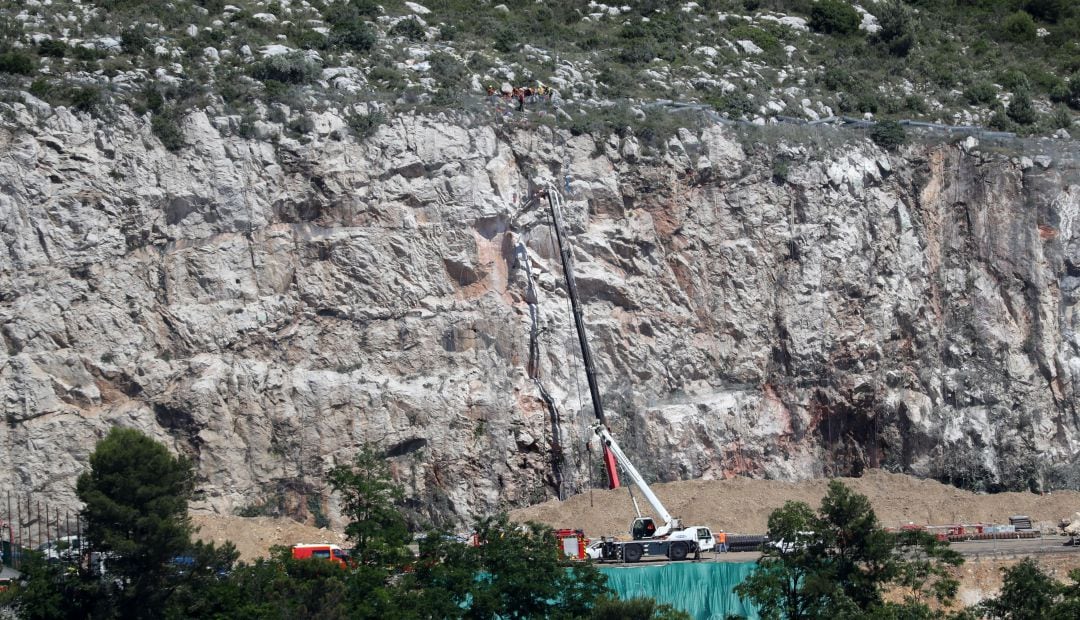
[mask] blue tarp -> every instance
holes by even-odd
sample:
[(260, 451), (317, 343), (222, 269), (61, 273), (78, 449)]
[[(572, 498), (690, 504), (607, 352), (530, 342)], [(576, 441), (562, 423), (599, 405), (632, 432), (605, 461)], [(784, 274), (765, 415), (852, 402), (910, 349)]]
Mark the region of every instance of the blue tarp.
[(733, 591), (734, 587), (743, 581), (754, 569), (756, 563), (702, 562), (683, 562), (655, 565), (642, 565), (631, 567), (599, 567), (600, 571), (607, 576), (609, 585), (621, 599), (640, 597), (649, 597), (687, 612), (697, 620), (724, 620), (731, 614), (755, 620), (759, 618), (756, 608), (739, 598)]

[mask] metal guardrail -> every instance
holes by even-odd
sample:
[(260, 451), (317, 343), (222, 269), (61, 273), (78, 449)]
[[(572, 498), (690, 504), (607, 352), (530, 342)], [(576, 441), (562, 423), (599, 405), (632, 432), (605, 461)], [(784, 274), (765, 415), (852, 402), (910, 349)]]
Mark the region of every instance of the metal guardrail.
[[(993, 139), (1009, 139), (1016, 138), (1016, 133), (998, 131), (979, 126), (949, 125), (906, 119), (896, 120), (902, 126), (954, 134), (970, 134)], [(860, 128), (870, 128), (876, 126), (880, 121), (844, 116), (830, 116), (822, 119), (812, 120), (782, 115), (776, 115), (769, 118), (781, 123), (802, 126), (834, 126)], [(699, 111), (723, 124), (732, 125), (756, 125), (752, 122), (726, 118), (711, 106), (704, 104), (659, 100), (645, 105), (643, 107), (661, 107), (677, 110), (690, 110)]]

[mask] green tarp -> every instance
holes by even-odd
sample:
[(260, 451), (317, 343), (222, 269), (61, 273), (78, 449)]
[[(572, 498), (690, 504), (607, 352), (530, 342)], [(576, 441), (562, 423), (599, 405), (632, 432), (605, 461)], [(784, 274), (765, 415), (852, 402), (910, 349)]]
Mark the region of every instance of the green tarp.
[(752, 619), (759, 617), (755, 608), (740, 599), (733, 591), (734, 587), (744, 580), (754, 569), (755, 563), (703, 562), (681, 562), (651, 566), (646, 564), (632, 567), (599, 567), (601, 572), (607, 576), (609, 585), (621, 599), (640, 597), (649, 597), (688, 612), (697, 620), (723, 620), (732, 614)]

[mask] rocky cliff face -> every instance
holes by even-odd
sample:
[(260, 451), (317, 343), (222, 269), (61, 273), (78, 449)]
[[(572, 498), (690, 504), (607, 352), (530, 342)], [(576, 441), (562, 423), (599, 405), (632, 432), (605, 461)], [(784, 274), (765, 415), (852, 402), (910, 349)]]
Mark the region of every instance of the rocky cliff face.
[(321, 474), (371, 441), (387, 451), (420, 519), (457, 519), (599, 485), (599, 458), (585, 450), (592, 414), (545, 204), (532, 197), (536, 184), (554, 182), (566, 195), (565, 217), (609, 418), (631, 455), (651, 479), (758, 477), (793, 479), (882, 467), (984, 488), (1075, 484), (1080, 343), (1075, 335), (1080, 265), (1080, 174), (1076, 150), (1028, 159), (965, 146), (914, 146), (892, 156), (858, 139), (837, 147), (802, 147), (778, 140), (755, 144), (720, 126), (679, 135), (664, 155), (648, 153), (633, 140), (601, 142), (540, 128), (463, 122), (443, 116), (399, 116), (364, 143), (334, 137), (342, 120), (326, 113), (308, 144), (223, 137), (229, 120), (190, 115), (184, 128), (190, 147), (175, 155), (160, 147), (144, 120), (123, 113), (108, 122), (15, 103), (0, 133), (0, 335), (0, 402), (4, 409), (0, 486), (74, 504), (73, 483), (95, 441), (113, 424), (139, 427), (195, 460), (200, 480), (197, 507), (222, 512), (278, 510), (337, 515)]

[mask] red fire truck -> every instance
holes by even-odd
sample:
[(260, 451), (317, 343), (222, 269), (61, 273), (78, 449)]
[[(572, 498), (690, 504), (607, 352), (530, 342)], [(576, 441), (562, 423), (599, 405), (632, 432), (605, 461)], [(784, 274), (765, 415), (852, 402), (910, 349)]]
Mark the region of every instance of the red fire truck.
[(336, 544), (299, 544), (292, 547), (292, 557), (295, 559), (322, 559), (331, 561), (343, 567), (347, 567), (349, 563), (349, 557), (346, 551)]

